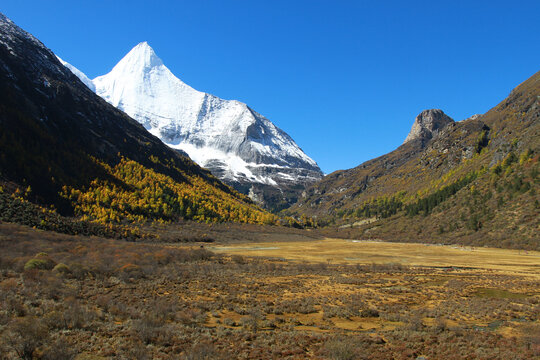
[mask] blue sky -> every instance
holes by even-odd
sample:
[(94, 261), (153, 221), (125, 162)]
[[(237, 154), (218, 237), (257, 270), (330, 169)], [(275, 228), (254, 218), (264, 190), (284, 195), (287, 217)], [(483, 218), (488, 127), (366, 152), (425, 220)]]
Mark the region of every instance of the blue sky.
[(192, 87), (224, 98), (243, 101), (290, 134), (309, 156), (316, 160), (325, 172), (354, 167), (365, 161), (393, 150), (403, 142), (417, 113), (428, 108), (440, 108), (456, 120), (487, 111), (508, 95), (513, 88), (540, 69), (540, 1), (360, 1), (278, 0), (152, 1), (64, 1), (2, 0), (0, 11), (37, 37), (56, 53), (92, 78), (106, 73), (137, 43), (147, 40), (171, 71)]

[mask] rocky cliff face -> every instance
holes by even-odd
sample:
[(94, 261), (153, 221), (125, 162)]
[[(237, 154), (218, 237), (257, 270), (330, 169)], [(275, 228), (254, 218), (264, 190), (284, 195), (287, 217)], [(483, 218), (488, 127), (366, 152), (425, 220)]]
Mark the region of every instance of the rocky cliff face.
[(454, 122), (454, 120), (448, 116), (440, 109), (431, 109), (423, 111), (417, 116), (409, 133), (404, 142), (405, 143), (415, 140), (420, 140), (423, 144), (432, 138), (444, 127)]

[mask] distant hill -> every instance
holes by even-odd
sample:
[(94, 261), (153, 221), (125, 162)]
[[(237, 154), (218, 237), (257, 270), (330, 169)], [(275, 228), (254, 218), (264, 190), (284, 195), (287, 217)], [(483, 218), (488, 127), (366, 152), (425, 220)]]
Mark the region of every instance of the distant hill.
[[(54, 54), (35, 38), (14, 24), (11, 20), (0, 14), (0, 183), (0, 193), (11, 194), (9, 199), (21, 198), (44, 207), (51, 206), (64, 216), (76, 216), (82, 219), (107, 224), (120, 224), (147, 221), (173, 221), (184, 218), (207, 222), (226, 221), (257, 223), (273, 223), (276, 217), (256, 206), (248, 197), (237, 192), (186, 157), (165, 145), (137, 122), (96, 95), (56, 58)], [(0, 203), (4, 215), (9, 213), (14, 201)], [(33, 209), (27, 214), (36, 214)]]
[(307, 189), (298, 203), (288, 210), (289, 214), (315, 216), (321, 225), (330, 225), (333, 235), (367, 238), (380, 238), (397, 241), (450, 242), (511, 247), (540, 248), (540, 179), (539, 175), (540, 135), (540, 71), (513, 90), (509, 96), (486, 114), (455, 122), (439, 110), (428, 110), (419, 115), (405, 143), (392, 152), (364, 163), (353, 169), (333, 172)]

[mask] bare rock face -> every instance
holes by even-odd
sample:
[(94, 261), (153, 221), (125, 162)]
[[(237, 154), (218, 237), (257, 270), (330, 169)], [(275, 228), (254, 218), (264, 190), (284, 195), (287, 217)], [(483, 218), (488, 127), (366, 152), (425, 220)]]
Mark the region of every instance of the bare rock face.
[(476, 120), (480, 118), (480, 117), (484, 115), (482, 114), (475, 114), (463, 120), (464, 122), (467, 121), (472, 120)]
[(424, 143), (432, 138), (443, 128), (449, 124), (454, 122), (454, 120), (448, 116), (440, 109), (431, 109), (422, 111), (417, 117), (404, 143), (418, 139)]

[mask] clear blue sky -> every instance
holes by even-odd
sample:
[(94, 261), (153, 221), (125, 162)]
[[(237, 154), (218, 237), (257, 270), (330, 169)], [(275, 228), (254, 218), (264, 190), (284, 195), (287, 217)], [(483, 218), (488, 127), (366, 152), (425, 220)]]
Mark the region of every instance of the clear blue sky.
[(540, 69), (540, 1), (419, 1), (271, 0), (109, 1), (1, 0), (0, 11), (37, 37), (56, 53), (92, 78), (106, 73), (137, 43), (147, 40), (173, 73), (194, 88), (225, 98), (243, 101), (290, 134), (309, 156), (316, 160), (325, 172), (354, 167), (365, 161), (388, 152), (400, 145), (409, 131), (415, 116), (425, 108), (440, 108), (456, 120), (487, 111), (509, 94), (510, 90)]

